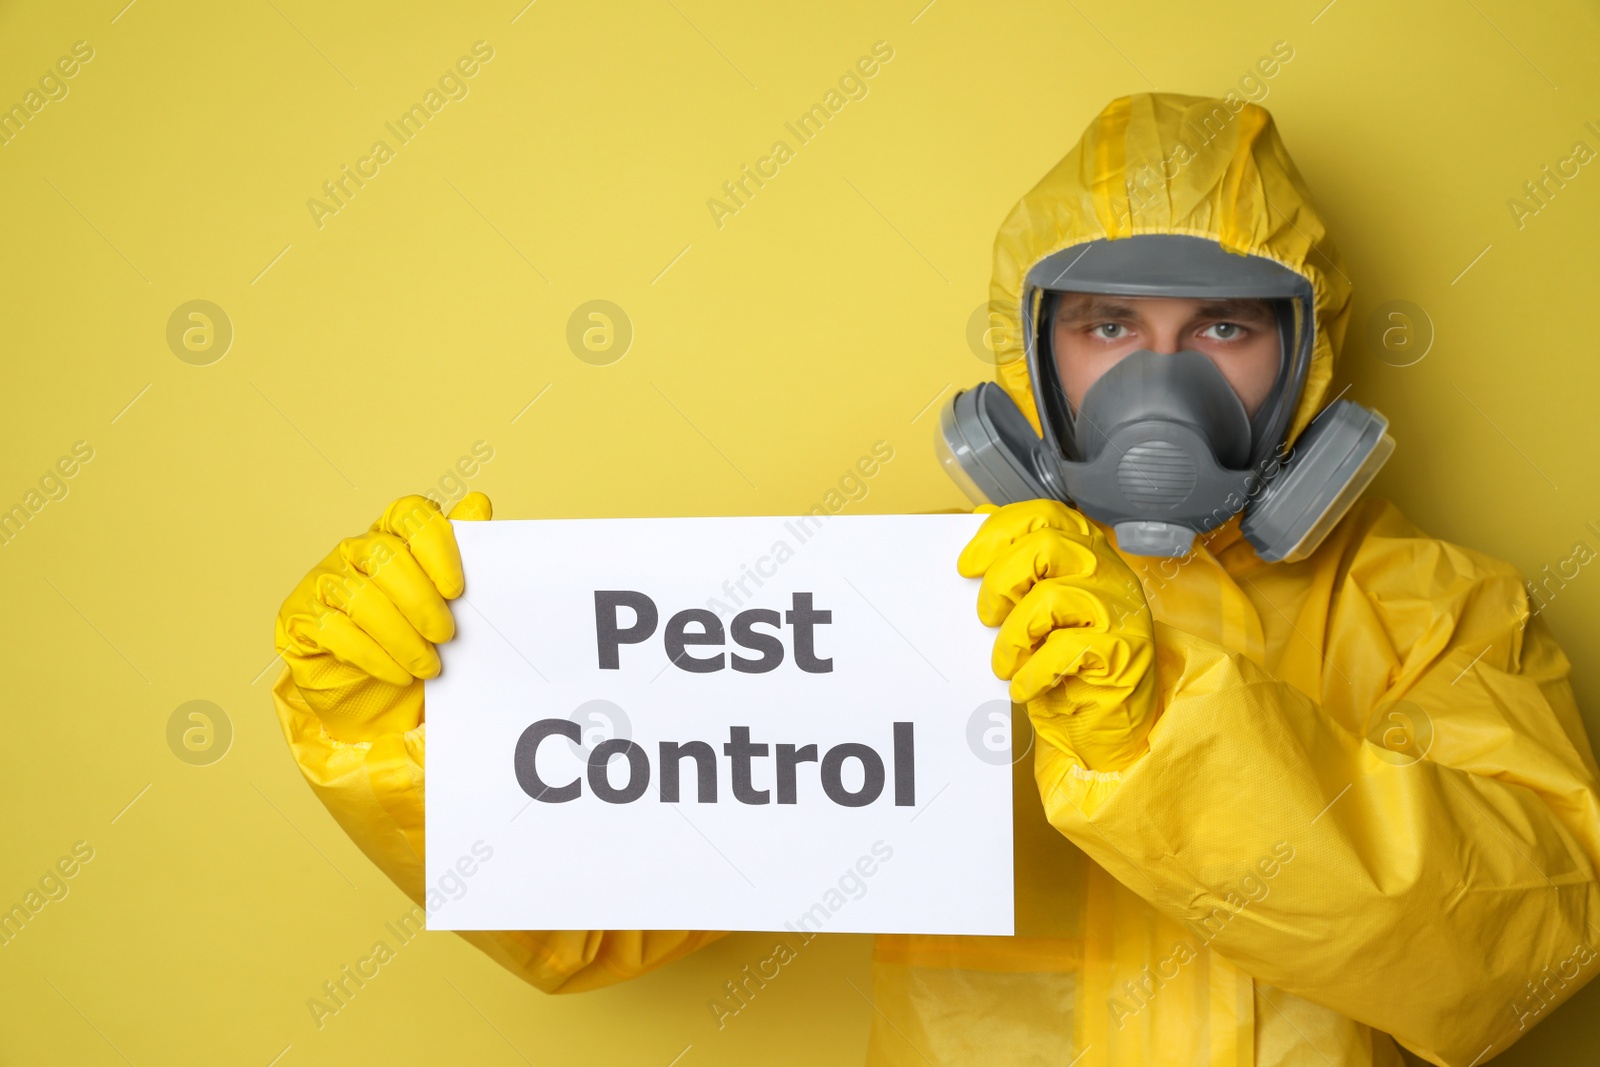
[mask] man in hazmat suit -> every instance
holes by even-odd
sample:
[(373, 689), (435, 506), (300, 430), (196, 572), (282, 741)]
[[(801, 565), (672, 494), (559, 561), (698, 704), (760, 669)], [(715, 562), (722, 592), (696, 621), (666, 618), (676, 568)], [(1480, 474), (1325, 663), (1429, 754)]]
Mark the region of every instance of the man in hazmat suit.
[[(879, 936), (874, 953), (872, 1064), (1398, 1065), (1397, 1042), (1433, 1064), (1470, 1067), (1497, 1055), (1600, 971), (1597, 769), (1568, 684), (1568, 668), (1512, 566), (1421, 534), (1389, 503), (1359, 494), (1392, 445), (1378, 416), (1326, 395), (1349, 313), (1349, 281), (1267, 112), (1246, 102), (1147, 93), (1114, 101), (1006, 218), (995, 242), (990, 308), (1000, 328), (998, 382), (957, 396), (940, 433), (947, 466), (972, 496), (998, 503), (954, 566), (982, 580), (978, 614), (998, 630), (993, 664), (1031, 723), (1033, 783), (1017, 775), (1016, 937)], [(304, 776), (355, 842), (415, 901), (424, 899), (424, 678), (434, 676), (464, 581), (451, 527), (433, 501), (411, 496), (392, 504), (366, 534), (344, 540), (283, 603), (275, 635), (288, 667), (274, 689), (281, 725)], [(585, 991), (659, 968), (721, 935), (686, 931), (507, 931), (461, 935), (545, 992)], [(449, 518), (489, 519), (489, 501), (471, 493)]]

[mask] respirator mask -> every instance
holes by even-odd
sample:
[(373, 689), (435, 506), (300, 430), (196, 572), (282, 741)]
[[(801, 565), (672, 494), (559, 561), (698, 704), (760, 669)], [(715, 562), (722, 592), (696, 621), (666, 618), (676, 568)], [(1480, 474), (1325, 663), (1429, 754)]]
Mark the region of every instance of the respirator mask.
[[(943, 409), (936, 444), (943, 466), (976, 505), (1044, 498), (1063, 500), (1113, 529), (1120, 549), (1140, 556), (1184, 556), (1196, 538), (1244, 511), (1240, 532), (1266, 562), (1292, 562), (1308, 557), (1349, 509), (1394, 450), (1384, 416), (1344, 399), (1325, 408), (1288, 449), (1284, 447), (1311, 360), (1317, 330), (1310, 280), (1270, 259), (1228, 253), (1215, 241), (1183, 235), (1140, 235), (1113, 241), (1097, 240), (1051, 254), (1028, 271), (1021, 292), (1022, 341), (1044, 436), (1038, 436), (1015, 403), (995, 382), (957, 393)], [(1230, 384), (1206, 355), (1192, 350), (1163, 355), (1142, 349), (1124, 356), (1087, 389), (1076, 412), (1066, 399), (1050, 344), (1051, 313), (1064, 292), (1112, 296), (1266, 300), (1274, 308), (1280, 341), (1278, 373), (1270, 393), (1252, 418)]]

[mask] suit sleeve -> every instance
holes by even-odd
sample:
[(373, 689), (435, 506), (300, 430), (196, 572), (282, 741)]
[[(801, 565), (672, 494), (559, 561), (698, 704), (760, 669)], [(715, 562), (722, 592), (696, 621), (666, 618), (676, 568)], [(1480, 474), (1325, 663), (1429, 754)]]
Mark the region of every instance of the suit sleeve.
[(1322, 649), (1321, 693), (1317, 700), (1242, 656), (1170, 626), (1157, 625), (1161, 712), (1146, 755), (1120, 774), (1093, 773), (1061, 749), (1040, 748), (1035, 773), (1051, 822), (1119, 880), (1254, 977), (1387, 1033), (1433, 1064), (1468, 1067), (1501, 1052), (1599, 971), (1596, 870), (1600, 841), (1594, 760), (1568, 683), (1569, 663), (1529, 606), (1519, 575), (1507, 565), (1419, 535), (1384, 504), (1339, 552)]
[[(331, 738), (298, 692), (287, 669), (273, 688), (278, 717), (296, 763), (318, 797), (363, 852), (417, 904), (426, 907), (424, 867), (425, 723), (408, 732), (383, 735), (371, 741), (350, 744)], [(461, 935), (520, 977), (545, 992), (575, 992), (593, 989), (647, 973), (724, 935), (714, 932), (686, 931), (462, 931)]]

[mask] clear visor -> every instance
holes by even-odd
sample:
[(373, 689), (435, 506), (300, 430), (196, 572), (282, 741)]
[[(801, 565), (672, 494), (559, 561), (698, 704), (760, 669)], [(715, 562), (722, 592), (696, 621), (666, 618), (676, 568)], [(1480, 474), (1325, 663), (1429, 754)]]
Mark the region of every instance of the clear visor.
[(1048, 439), (1065, 459), (1076, 459), (1072, 428), (1077, 405), (1097, 378), (1131, 351), (1200, 351), (1216, 365), (1245, 406), (1251, 422), (1250, 464), (1265, 461), (1282, 444), (1303, 387), (1315, 331), (1311, 286), (1303, 276), (1271, 260), (1226, 252), (1215, 241), (1180, 235), (1141, 235), (1116, 241), (1096, 241), (1057, 252), (1029, 270), (1023, 304), (1024, 340), (1036, 397)]
[(1045, 291), (1041, 299), (1039, 351), (1041, 371), (1054, 376), (1058, 407), (1064, 414), (1063, 441), (1070, 441), (1083, 397), (1103, 375), (1128, 355), (1140, 351), (1169, 355), (1182, 351), (1196, 351), (1207, 357), (1227, 381), (1251, 420), (1252, 442), (1260, 442), (1270, 433), (1277, 402), (1292, 371), (1289, 354), (1297, 351), (1297, 319), (1293, 300), (1246, 297), (1164, 297)]

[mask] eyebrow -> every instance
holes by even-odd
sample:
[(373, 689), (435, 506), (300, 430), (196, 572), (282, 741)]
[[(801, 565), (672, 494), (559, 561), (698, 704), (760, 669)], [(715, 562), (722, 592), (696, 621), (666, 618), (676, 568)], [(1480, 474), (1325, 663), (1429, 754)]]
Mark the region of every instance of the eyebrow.
[(1276, 316), (1270, 304), (1264, 300), (1252, 298), (1238, 298), (1212, 302), (1201, 306), (1197, 311), (1197, 317), (1245, 321), (1257, 323), (1269, 323), (1275, 321)]
[[(1134, 306), (1103, 296), (1075, 294), (1058, 304), (1057, 315), (1061, 320), (1070, 323), (1080, 323), (1139, 317)], [(1276, 316), (1269, 302), (1254, 298), (1235, 298), (1208, 302), (1197, 308), (1195, 317), (1204, 319), (1235, 320), (1259, 324), (1269, 324), (1276, 321)]]
[(1080, 296), (1062, 300), (1056, 313), (1065, 321), (1072, 323), (1136, 317), (1137, 313), (1130, 305), (1098, 296)]

